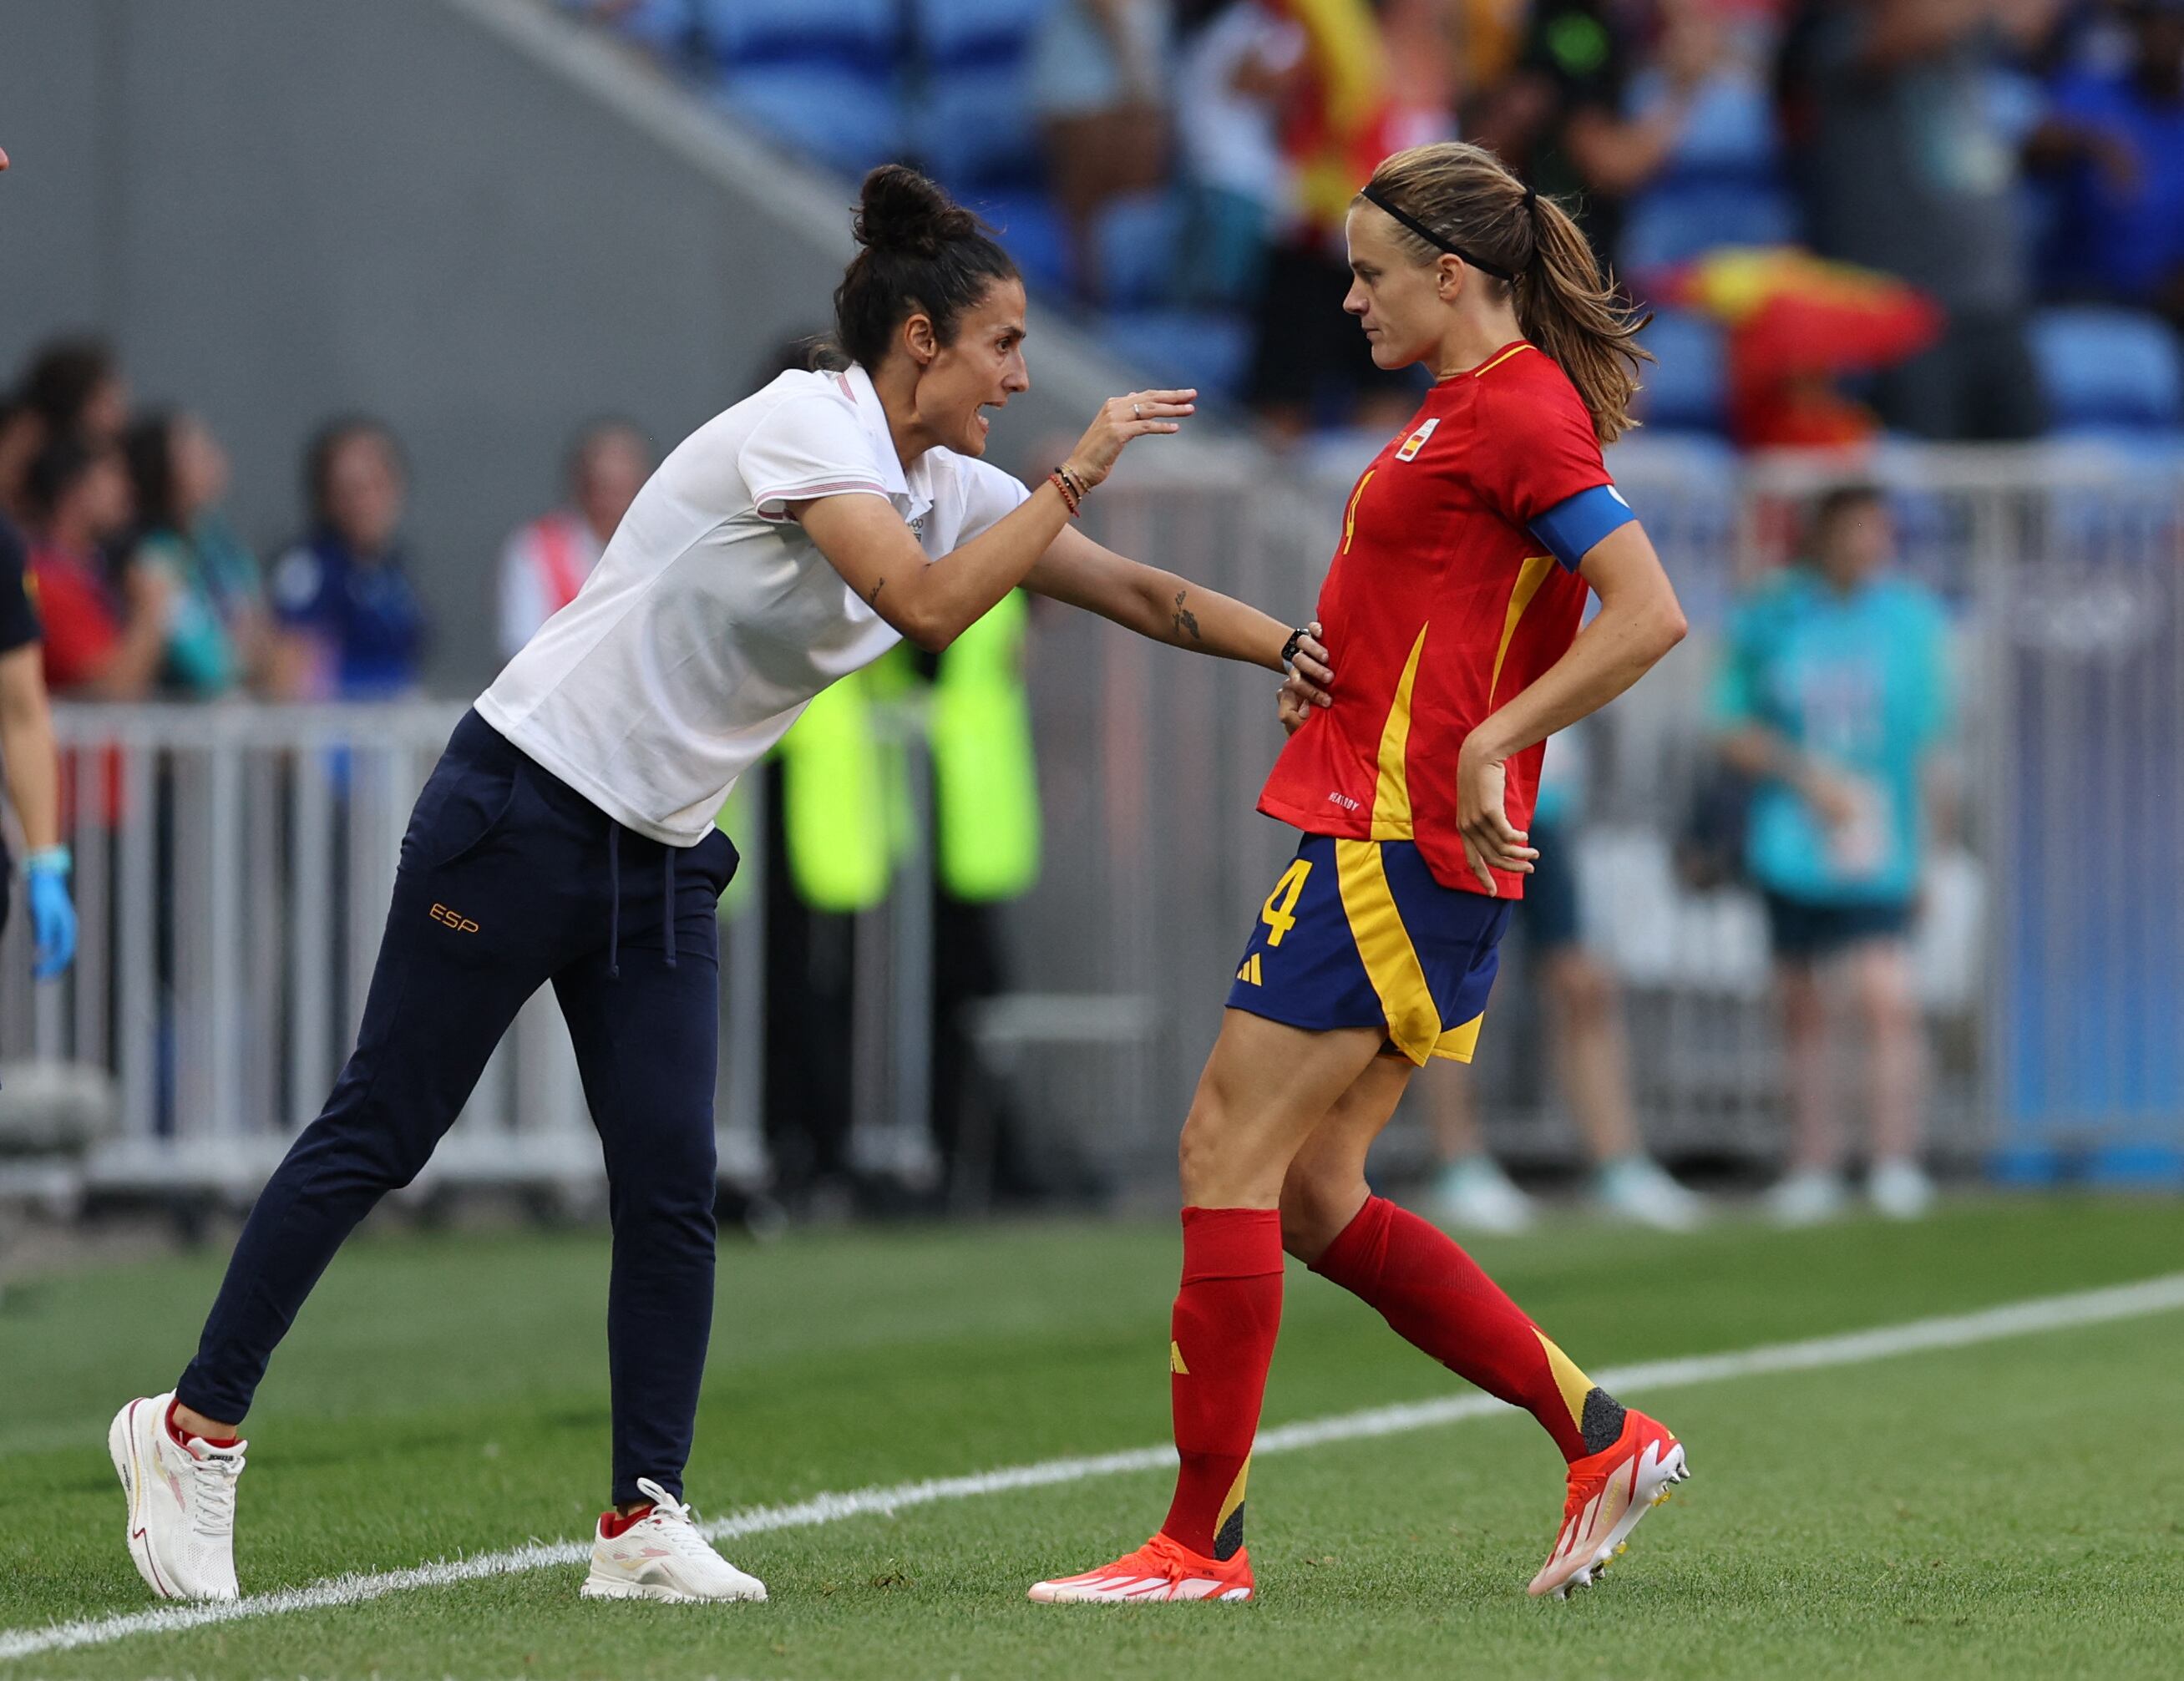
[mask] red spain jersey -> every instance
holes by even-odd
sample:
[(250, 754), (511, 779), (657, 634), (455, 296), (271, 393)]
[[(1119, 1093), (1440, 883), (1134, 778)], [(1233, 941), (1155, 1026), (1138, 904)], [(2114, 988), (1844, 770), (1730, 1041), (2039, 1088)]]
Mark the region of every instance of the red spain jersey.
[[(1358, 839), (1415, 841), (1435, 879), (1447, 888), (1485, 891), (1466, 861), (1457, 822), (1457, 753), (1470, 730), (1556, 663), (1578, 633), (1588, 587), (1528, 526), (1572, 496), (1611, 483), (1583, 401), (1557, 365), (1523, 341), (1433, 387), (1406, 430), (1382, 450), (1354, 487), (1317, 611), (1339, 676), (1332, 706), (1318, 710), (1290, 738), (1263, 789), (1258, 810), (1309, 833)], [(1507, 764), (1507, 815), (1519, 831), (1529, 827), (1544, 750), (1540, 743)], [(1523, 876), (1496, 871), (1498, 897), (1522, 897)]]

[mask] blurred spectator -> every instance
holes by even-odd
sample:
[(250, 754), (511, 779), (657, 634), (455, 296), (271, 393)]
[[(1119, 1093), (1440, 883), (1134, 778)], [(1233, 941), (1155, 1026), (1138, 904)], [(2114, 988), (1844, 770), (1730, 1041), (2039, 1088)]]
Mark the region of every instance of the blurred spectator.
[[(1529, 835), (1540, 857), (1515, 919), (1538, 986), (1546, 1033), (1546, 1062), (1554, 1069), (1594, 1173), (1593, 1194), (1607, 1215), (1665, 1230), (1690, 1230), (1702, 1218), (1702, 1204), (1652, 1161), (1640, 1140), (1631, 1096), (1629, 1055), (1618, 982), (1609, 966), (1584, 944), (1575, 846), (1589, 736), (1583, 728), (1557, 734), (1546, 756)], [(1435, 1191), (1435, 1211), (1454, 1226), (1496, 1233), (1518, 1232), (1532, 1223), (1533, 1205), (1486, 1152), (1479, 1124), (1471, 1070), (1440, 1069), (1426, 1082), (1436, 1143), (1443, 1165)]]
[(118, 593), (109, 581), (103, 548), (125, 532), (131, 516), (130, 482), (118, 448), (64, 434), (46, 445), (28, 475), (27, 498), (33, 519), (30, 574), (42, 628), (45, 681), (53, 693), (116, 700), (141, 699), (149, 692), (158, 675), (164, 653), (172, 586), (156, 572), (133, 572)]
[(1280, 143), (1280, 109), (1302, 71), (1306, 41), (1303, 29), (1273, 0), (1212, 0), (1187, 30), (1177, 72), (1177, 123), (1180, 162), (1195, 190), (1192, 289), (1220, 299), (1247, 297), (1258, 279), (1262, 255), (1279, 225), (1292, 189)]
[(130, 392), (110, 346), (99, 338), (86, 337), (55, 341), (36, 353), (21, 381), (20, 398), (44, 423), (48, 438), (75, 433), (94, 443), (117, 443), (130, 420)]
[(95, 443), (117, 443), (128, 419), (129, 395), (109, 347), (94, 337), (52, 341), (35, 352), (24, 370), (12, 401), (0, 406), (0, 512), (27, 527), (33, 520), (26, 494), (26, 477), (31, 463), (53, 439), (80, 435)]
[(1369, 344), (1340, 303), (1351, 283), (1343, 228), (1351, 200), (1379, 160), (1396, 148), (1384, 38), (1368, 0), (1282, 0), (1305, 31), (1305, 53), (1301, 70), (1285, 81), (1281, 134), (1292, 197), (1287, 223), (1268, 256), (1254, 326), (1255, 342), (1246, 392), (1277, 437), (1296, 437), (1314, 426), (1395, 426), (1416, 406), (1418, 385), (1410, 373), (1387, 373), (1373, 365)]
[(1773, 1193), (1774, 1212), (1786, 1223), (1806, 1223), (1831, 1215), (1843, 1200), (1830, 1071), (1861, 1060), (1830, 1033), (1827, 980), (1847, 984), (1864, 1029), (1871, 1128), (1870, 1195), (1882, 1212), (1905, 1218), (1925, 1211), (1932, 1189), (1919, 1161), (1923, 1123), (1923, 1024), (1914, 992), (1908, 935), (1928, 846), (1930, 770), (1949, 714), (1945, 621), (1939, 603), (1918, 584), (1886, 574), (1896, 542), (1888, 509), (1877, 489), (1847, 486), (1824, 496), (1810, 525), (1810, 563), (1791, 566), (1757, 589), (1733, 615), (1714, 703), (1725, 758), (1758, 782), (1749, 814), (1746, 866), (1763, 894), (1780, 988), (1793, 1142), (1790, 1172)]
[(384, 424), (352, 416), (323, 426), (308, 448), (304, 467), (310, 532), (276, 564), (270, 585), (272, 610), (287, 645), (279, 658), (281, 669), (300, 674), (287, 693), (317, 698), (374, 699), (394, 697), (417, 687), (427, 627), (422, 608), (406, 575), (397, 537), (406, 495), (406, 470), (396, 439)]
[(1991, 95), (2011, 43), (2032, 45), (2053, 7), (2041, 0), (1807, 0), (1786, 41), (1778, 81), (1813, 242), (1820, 254), (1892, 273), (1918, 285), (1947, 311), (1948, 325), (1936, 346), (1880, 376), (1875, 401), (1885, 420), (1896, 428), (1929, 438), (1986, 440), (2028, 438), (2043, 427), (2040, 382), (2025, 334), (2029, 264), (2016, 202), (2018, 148)]
[[(42, 668), (41, 628), (25, 588), (27, 554), (22, 538), (3, 516), (0, 516), (0, 770), (4, 770), (9, 799), (25, 843), (25, 877), (32, 921), (36, 977), (47, 979), (63, 971), (73, 959), (76, 932), (75, 915), (69, 889), (70, 853), (60, 842), (58, 755)], [(0, 837), (0, 931), (5, 931), (9, 909), (13, 866), (3, 837)]]
[(501, 650), (510, 658), (582, 587), (654, 465), (649, 439), (630, 422), (608, 420), (585, 427), (572, 443), (565, 465), (569, 503), (517, 529), (508, 539), (500, 559), (499, 590)]
[(1643, 19), (1630, 0), (1548, 0), (1535, 9), (1517, 72), (1485, 103), (1477, 137), (1513, 163), (1539, 190), (1569, 202), (1604, 264), (1617, 257), (1627, 199), (1668, 166), (1701, 99), (1720, 97), (1719, 82), (1734, 91), (1734, 70), (1716, 0), (1663, 0), (1658, 51), (1638, 82), (1637, 31)]
[(2158, 310), (2184, 329), (2184, 0), (2134, 0), (2123, 9), (2131, 25), (2128, 58), (2119, 65), (2092, 65), (2067, 73), (2055, 89), (2048, 117), (2032, 139), (2035, 160), (2068, 170), (2063, 212), (2056, 235), (2058, 276), (2064, 290)]
[(170, 603), (160, 679), (163, 686), (188, 699), (207, 699), (233, 690), (250, 679), (264, 663), (269, 645), (259, 563), (217, 512), (230, 485), (227, 455), (198, 417), (171, 409), (147, 415), (129, 430), (124, 450), (134, 491), (136, 534), (127, 555), (125, 576), (143, 570), (158, 574), (167, 586)]
[(0, 517), (19, 524), (26, 520), (25, 489), (29, 467), (42, 447), (44, 426), (34, 410), (16, 394), (0, 395)]
[(1067, 230), (1074, 288), (1080, 297), (1095, 300), (1103, 290), (1096, 220), (1101, 208), (1118, 196), (1163, 185), (1167, 178), (1169, 126), (1167, 75), (1173, 21), (1169, 0), (1056, 0), (1034, 42), (1030, 66), (1031, 102), (1045, 137), (1051, 188)]

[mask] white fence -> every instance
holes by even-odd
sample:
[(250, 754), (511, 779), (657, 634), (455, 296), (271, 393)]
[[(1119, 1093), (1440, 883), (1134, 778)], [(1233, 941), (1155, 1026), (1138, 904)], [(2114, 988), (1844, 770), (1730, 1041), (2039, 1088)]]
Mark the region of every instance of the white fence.
[[(2079, 1155), (2119, 1177), (2160, 1177), (2184, 1158), (2184, 830), (2177, 791), (2184, 781), (2184, 475), (2103, 454), (1924, 451), (1885, 455), (1868, 470), (1898, 489), (1908, 565), (1946, 596), (1959, 626), (1963, 838), (1931, 878), (1920, 954), (1936, 1049), (1936, 1142), (2040, 1177)], [(0, 945), (0, 1061), (64, 1059), (111, 1071), (120, 1130), (88, 1162), (94, 1184), (249, 1191), (328, 1091), (359, 1017), (409, 806), (461, 707), (61, 709), (82, 938), (75, 971), (58, 985), (31, 987), (24, 916)], [(1012, 987), (971, 1024), (1035, 1140), (1074, 1150), (1126, 1186), (1167, 1183), (1177, 1127), (1251, 920), (1293, 840), (1252, 808), (1277, 743), (1271, 675), (1187, 657), (1042, 604), (1031, 656), (1049, 849), (1041, 884), (1009, 915)], [(1669, 865), (1700, 754), (1713, 637), (1734, 587), (1782, 553), (1801, 495), (1841, 469), (1811, 460), (1747, 468), (1711, 451), (1630, 446), (1613, 463), (1674, 572), (1696, 626), (1691, 641), (1607, 715), (1593, 747), (1580, 864), (1591, 934), (1627, 983), (1642, 1116), (1663, 1149), (1764, 1156), (1774, 1149), (1776, 1063), (1758, 910), (1741, 894), (1691, 895)], [(1127, 473), (1087, 509), (1101, 541), (1295, 619), (1307, 617), (1349, 481), (1344, 461), (1285, 486), (1198, 457), (1187, 482)], [(927, 1112), (932, 926), (922, 855), (889, 906), (859, 919), (857, 1003), (845, 1027), (861, 1161), (918, 1177), (933, 1165)], [(559, 1017), (544, 994), (528, 1006), (430, 1171), (432, 1178), (588, 1186), (599, 1161)], [(724, 1172), (762, 1182), (763, 895), (749, 879), (726, 938), (721, 1121)], [(1519, 956), (1499, 994), (1479, 1071), (1497, 1140), (1517, 1154), (1567, 1153)], [(762, 822), (750, 808), (736, 836), (750, 879), (766, 871)]]

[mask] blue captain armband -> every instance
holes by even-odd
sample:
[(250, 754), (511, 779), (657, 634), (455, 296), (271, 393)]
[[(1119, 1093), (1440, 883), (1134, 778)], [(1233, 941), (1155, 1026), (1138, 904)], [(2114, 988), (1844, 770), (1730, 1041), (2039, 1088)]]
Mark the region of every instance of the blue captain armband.
[(1610, 533), (1638, 517), (1613, 485), (1599, 485), (1563, 500), (1529, 522), (1529, 529), (1568, 571), (1576, 571), (1585, 555)]

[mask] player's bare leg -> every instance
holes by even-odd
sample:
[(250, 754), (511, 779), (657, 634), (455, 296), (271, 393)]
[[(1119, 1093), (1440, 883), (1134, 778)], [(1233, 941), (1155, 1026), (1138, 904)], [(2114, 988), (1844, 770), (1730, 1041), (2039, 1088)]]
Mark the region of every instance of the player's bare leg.
[(1571, 1587), (1590, 1584), (1669, 1484), (1687, 1475), (1682, 1447), (1666, 1429), (1599, 1389), (1444, 1233), (1370, 1194), (1363, 1172), (1370, 1146), (1391, 1116), (1412, 1072), (1408, 1062), (1381, 1057), (1337, 1101), (1293, 1156), (1281, 1195), (1282, 1223), (1287, 1250), (1378, 1309), (1399, 1334), (1491, 1394), (1534, 1412), (1568, 1461), (1565, 1505), (1554, 1548), (1529, 1591), (1564, 1596)]
[(1921, 1162), (1925, 1075), (1924, 1029), (1911, 971), (1909, 949), (1901, 939), (1869, 941), (1853, 948), (1843, 959), (1856, 1008), (1867, 1034), (1872, 1122), (1869, 1195), (1880, 1211), (1893, 1218), (1915, 1218), (1929, 1211), (1936, 1193)]
[(1840, 1170), (1841, 1146), (1834, 1112), (1834, 1092), (1829, 1059), (1829, 1000), (1817, 965), (1794, 960), (1778, 965), (1777, 976), (1791, 1140), (1790, 1170), (1769, 1194), (1769, 1209), (1777, 1222), (1791, 1226), (1809, 1225), (1832, 1217), (1842, 1207), (1843, 1194)]
[(1268, 1364), (1279, 1329), (1284, 1258), (1279, 1203), (1287, 1167), (1300, 1145), (1373, 1060), (1383, 1034), (1362, 1027), (1308, 1033), (1232, 1008), (1203, 1074), (1182, 1134), (1179, 1159), (1184, 1201), (1183, 1280), (1172, 1317), (1171, 1390), (1180, 1470), (1171, 1509), (1159, 1532), (1144, 1546), (1095, 1571), (1035, 1584), (1029, 1596), (1047, 1602), (1132, 1600), (1249, 1600), (1254, 1589), (1243, 1541), (1245, 1483)]

